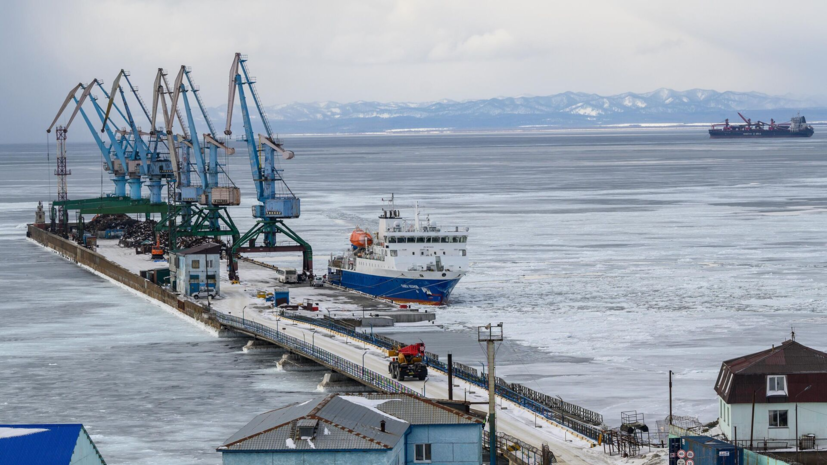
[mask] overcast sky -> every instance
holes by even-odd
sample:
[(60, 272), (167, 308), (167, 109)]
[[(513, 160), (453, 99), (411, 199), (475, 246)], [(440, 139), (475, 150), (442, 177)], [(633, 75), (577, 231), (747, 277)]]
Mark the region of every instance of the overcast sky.
[(335, 100), (420, 101), (554, 94), (565, 90), (612, 94), (628, 91), (643, 92), (662, 87), (684, 90), (694, 88), (763, 92), (773, 94), (822, 95), (827, 44), (827, 2), (617, 1), (449, 1), (377, 1), (169, 0), (161, 1), (5, 0), (0, 18), (0, 57), (2, 61), (0, 142), (39, 142), (67, 92), (78, 82), (100, 77), (109, 84), (121, 68), (131, 71), (133, 80), (148, 94), (158, 66), (173, 70), (184, 64), (191, 66), (208, 106), (226, 102), (228, 72), (234, 52), (247, 53), (265, 104)]

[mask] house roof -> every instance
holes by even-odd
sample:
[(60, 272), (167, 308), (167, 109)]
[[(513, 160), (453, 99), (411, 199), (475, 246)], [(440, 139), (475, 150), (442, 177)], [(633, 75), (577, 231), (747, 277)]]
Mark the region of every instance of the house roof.
[(208, 254), (220, 254), (221, 249), (221, 245), (216, 243), (205, 243), (200, 245), (199, 245), (186, 249), (176, 252), (179, 255), (193, 255), (197, 254), (201, 255)]
[(81, 424), (31, 424), (27, 425), (0, 425), (0, 463), (38, 465), (54, 465), (69, 464), (83, 427)]
[(810, 373), (827, 373), (827, 354), (805, 346), (793, 340), (784, 341), (780, 346), (726, 361), (724, 363), (734, 374), (787, 374)]
[[(438, 424), (480, 424), (478, 419), (447, 408), (428, 400), (405, 394), (367, 394), (358, 396), (342, 395), (332, 395), (315, 398), (301, 404), (295, 404), (259, 415), (220, 446), (218, 451), (306, 450), (384, 450), (393, 448), (402, 438), (411, 425)], [(299, 437), (298, 427), (311, 425), (318, 421), (315, 437), (309, 439)]]

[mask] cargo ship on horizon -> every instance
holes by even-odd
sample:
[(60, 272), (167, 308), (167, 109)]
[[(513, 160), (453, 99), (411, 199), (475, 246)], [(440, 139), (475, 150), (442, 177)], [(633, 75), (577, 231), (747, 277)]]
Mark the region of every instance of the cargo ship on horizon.
[(350, 247), (343, 255), (331, 256), (328, 265), (327, 281), (332, 284), (398, 303), (415, 303), (431, 305), (442, 305), (447, 302), (454, 288), (468, 270), (468, 263), (466, 247), (469, 228), (456, 226), (439, 228), (428, 216), (422, 221), (417, 203), (413, 221), (404, 219), (394, 205), (392, 196), (379, 218), (379, 229), (374, 235), (357, 227), (350, 235)]
[(727, 118), (724, 123), (713, 124), (709, 132), (710, 138), (752, 137), (811, 137), (814, 133), (813, 127), (808, 124), (805, 117), (800, 115), (792, 117), (790, 123), (776, 123), (772, 118), (769, 124), (761, 121), (754, 123), (739, 112), (738, 115), (744, 120), (744, 124), (730, 124)]

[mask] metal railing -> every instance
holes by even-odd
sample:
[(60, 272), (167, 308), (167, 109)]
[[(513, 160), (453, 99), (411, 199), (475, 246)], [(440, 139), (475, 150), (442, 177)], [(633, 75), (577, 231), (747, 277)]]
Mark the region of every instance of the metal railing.
[[(540, 449), (505, 433), (497, 432), (497, 454), (508, 458), (510, 463), (521, 465), (549, 465), (557, 462), (556, 458), (547, 445)], [(490, 432), (483, 429), (483, 450), (490, 450), (489, 443)]]
[[(513, 402), (545, 419), (570, 429), (597, 442), (603, 429), (595, 425), (602, 425), (603, 418), (600, 414), (554, 397), (539, 393), (519, 384), (511, 384), (498, 377), (496, 381), (496, 395)], [(317, 326), (387, 349), (407, 345), (384, 336), (359, 331), (354, 327), (337, 322), (329, 318), (312, 318), (299, 315), (292, 315), (285, 318)], [(453, 376), (485, 389), (489, 386), (485, 374), (481, 375), (475, 369), (454, 361)], [(426, 352), (423, 361), (426, 365), (447, 374), (447, 363), (441, 361), (433, 354)]]
[(297, 338), (287, 335), (282, 332), (256, 322), (233, 316), (217, 313), (216, 317), (220, 323), (229, 327), (244, 330), (290, 350), (295, 353), (310, 359), (329, 368), (359, 380), (379, 391), (387, 393), (401, 393), (418, 395), (421, 394), (384, 375), (378, 373)]

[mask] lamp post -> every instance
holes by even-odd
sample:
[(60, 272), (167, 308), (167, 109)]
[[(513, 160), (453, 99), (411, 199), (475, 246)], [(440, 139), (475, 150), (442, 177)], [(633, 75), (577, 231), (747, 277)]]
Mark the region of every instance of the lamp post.
[(364, 351), (362, 355), (362, 375), (364, 378), (365, 364), (365, 356), (368, 352), (369, 351)]
[(490, 324), (478, 327), (478, 342), (484, 342), (487, 344), (488, 368), (489, 420), (488, 418), (489, 431), (489, 437), (490, 465), (496, 465), (496, 449), (497, 451), (496, 437), (495, 386), (496, 388), (495, 373), (495, 342), (503, 342), (503, 323), (501, 322), (497, 325)]
[(315, 340), (316, 328), (312, 329), (312, 346), (315, 350)]
[(426, 385), (429, 379), (429, 377), (426, 377), (423, 382), (423, 388), (422, 393), (423, 397), (426, 397)]
[(246, 304), (242, 309), (243, 325), (246, 325), (245, 311), (247, 306)]
[(281, 319), (282, 318), (278, 318), (276, 321), (277, 328), (276, 328), (277, 330), (277, 334), (279, 331), (279, 323)]

